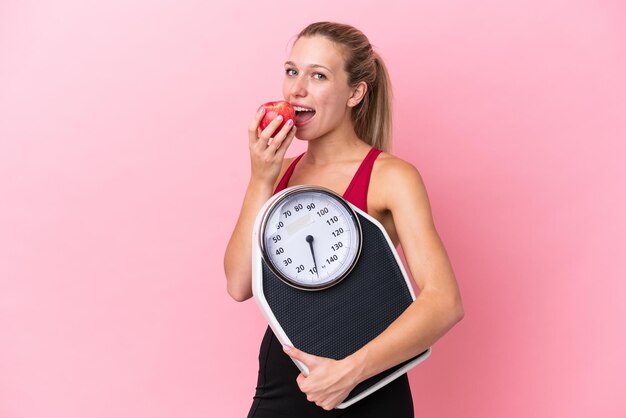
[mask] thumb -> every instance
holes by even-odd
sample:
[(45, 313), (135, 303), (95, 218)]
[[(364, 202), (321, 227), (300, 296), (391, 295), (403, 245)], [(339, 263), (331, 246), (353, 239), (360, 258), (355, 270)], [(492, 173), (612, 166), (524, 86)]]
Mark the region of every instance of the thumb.
[(307, 368), (311, 369), (311, 367), (315, 365), (316, 361), (315, 362), (316, 356), (307, 353), (297, 349), (295, 347), (291, 347), (287, 345), (283, 345), (283, 349), (287, 355), (288, 355), (293, 359), (297, 360), (305, 364)]

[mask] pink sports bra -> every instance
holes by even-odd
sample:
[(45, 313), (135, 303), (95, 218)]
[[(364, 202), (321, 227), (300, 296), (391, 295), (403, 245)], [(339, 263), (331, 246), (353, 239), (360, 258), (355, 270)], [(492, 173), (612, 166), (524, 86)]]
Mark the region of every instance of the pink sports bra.
[[(344, 194), (343, 198), (357, 207), (367, 213), (367, 196), (372, 169), (374, 162), (382, 150), (372, 147), (360, 165)], [(278, 193), (287, 187), (290, 178), (294, 170), (296, 165), (305, 153), (302, 153), (292, 162), (284, 174), (276, 188), (274, 194)]]

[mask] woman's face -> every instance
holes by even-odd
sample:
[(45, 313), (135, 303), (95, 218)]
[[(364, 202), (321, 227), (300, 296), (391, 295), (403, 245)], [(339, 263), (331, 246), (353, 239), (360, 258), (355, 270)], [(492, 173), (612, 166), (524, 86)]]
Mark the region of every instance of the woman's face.
[(296, 115), (297, 137), (303, 140), (310, 140), (332, 132), (344, 123), (350, 124), (350, 109), (347, 104), (352, 92), (348, 84), (348, 76), (344, 69), (344, 59), (339, 46), (325, 37), (321, 36), (301, 37), (295, 42), (285, 66), (285, 76), (283, 84), (284, 99), (296, 107)]

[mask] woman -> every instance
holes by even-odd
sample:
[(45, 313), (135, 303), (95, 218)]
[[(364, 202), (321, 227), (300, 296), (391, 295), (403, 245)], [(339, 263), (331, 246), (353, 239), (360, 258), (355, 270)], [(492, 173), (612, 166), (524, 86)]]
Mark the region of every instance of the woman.
[[(411, 273), (420, 291), (419, 296), (383, 333), (349, 357), (339, 360), (317, 357), (301, 351), (296, 347), (282, 347), (269, 327), (262, 342), (258, 386), (248, 418), (281, 417), (413, 417), (413, 407), (408, 380), (405, 375), (344, 410), (335, 409), (358, 383), (423, 352), (463, 317), (463, 307), (453, 271), (433, 223), (427, 194), (418, 171), (410, 164), (387, 153), (391, 140), (391, 98), (387, 71), (379, 55), (374, 52), (366, 36), (351, 26), (329, 22), (309, 24), (297, 37), (285, 66), (283, 97), (297, 108), (296, 121), (289, 121), (278, 131), (282, 120), (276, 118), (261, 132), (259, 125), (263, 115), (262, 110), (255, 115), (249, 127), (249, 143), (251, 158), (251, 177), (238, 221), (226, 250), (224, 263), (229, 295), (239, 302), (251, 298), (251, 232), (256, 215), (264, 203), (275, 193), (287, 187), (304, 184), (323, 186), (336, 192), (381, 222), (395, 245), (401, 244)], [(297, 133), (298, 139), (307, 141), (307, 152), (294, 159), (285, 159), (284, 154)], [(308, 366), (309, 375), (304, 377), (290, 358), (299, 360)]]

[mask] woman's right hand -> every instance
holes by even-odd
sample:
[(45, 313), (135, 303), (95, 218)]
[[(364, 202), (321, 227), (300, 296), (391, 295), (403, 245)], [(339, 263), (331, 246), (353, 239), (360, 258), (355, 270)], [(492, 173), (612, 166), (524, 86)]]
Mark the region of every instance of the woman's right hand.
[(253, 179), (273, 185), (278, 177), (286, 151), (295, 136), (296, 128), (293, 120), (287, 121), (280, 131), (275, 132), (282, 121), (282, 116), (275, 117), (265, 129), (261, 131), (259, 125), (265, 113), (265, 109), (261, 108), (254, 117), (249, 126), (249, 144), (251, 160), (251, 174)]

